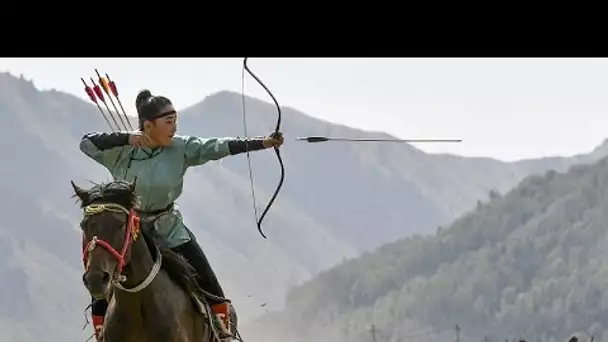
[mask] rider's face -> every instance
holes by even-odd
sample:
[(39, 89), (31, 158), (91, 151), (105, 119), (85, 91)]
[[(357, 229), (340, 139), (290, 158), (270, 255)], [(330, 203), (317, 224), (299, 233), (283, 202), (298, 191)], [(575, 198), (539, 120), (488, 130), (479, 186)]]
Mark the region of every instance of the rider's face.
[[(177, 127), (177, 114), (171, 114), (169, 115), (155, 119), (152, 123), (150, 130), (150, 134), (154, 141), (158, 146), (170, 146), (172, 142), (172, 139), (175, 134)], [(166, 112), (175, 111), (174, 107), (170, 105), (163, 108), (162, 112), (165, 113)]]

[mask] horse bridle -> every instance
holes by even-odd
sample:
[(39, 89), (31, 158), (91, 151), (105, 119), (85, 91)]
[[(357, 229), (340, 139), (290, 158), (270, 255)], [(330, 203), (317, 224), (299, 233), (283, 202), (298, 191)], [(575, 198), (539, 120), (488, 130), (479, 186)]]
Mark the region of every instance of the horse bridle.
[[(120, 252), (113, 248), (107, 241), (99, 239), (96, 235), (89, 241), (83, 249), (83, 261), (87, 270), (89, 267), (90, 256), (95, 248), (99, 245), (106, 249), (116, 258), (118, 262), (115, 276), (113, 281), (113, 285), (120, 290), (131, 293), (136, 293), (146, 288), (153, 281), (160, 270), (162, 263), (162, 255), (157, 245), (156, 247), (156, 260), (148, 276), (138, 285), (133, 288), (124, 288), (120, 283), (126, 281), (126, 277), (121, 273), (126, 264), (125, 257), (127, 252), (131, 246), (137, 239), (140, 233), (140, 219), (133, 209), (129, 210), (122, 206), (112, 203), (106, 203), (104, 204), (92, 204), (85, 207), (84, 212), (85, 218), (105, 212), (109, 211), (113, 212), (124, 213), (128, 215), (127, 227), (123, 244)], [(217, 341), (221, 341), (211, 321), (211, 315), (208, 315), (209, 323)], [(211, 309), (206, 305), (201, 303), (206, 311)], [(238, 340), (242, 341), (239, 336)]]
[(133, 288), (125, 288), (120, 284), (126, 281), (126, 277), (122, 273), (126, 263), (125, 257), (130, 248), (140, 235), (140, 219), (133, 208), (129, 210), (122, 206), (114, 203), (105, 203), (103, 204), (92, 204), (84, 207), (84, 214), (85, 218), (99, 214), (103, 212), (114, 212), (127, 214), (127, 228), (125, 231), (125, 235), (122, 246), (120, 251), (116, 250), (110, 243), (95, 236), (83, 247), (83, 262), (87, 270), (89, 269), (91, 256), (97, 246), (103, 247), (117, 259), (117, 265), (113, 279), (114, 286), (123, 291), (134, 293), (142, 290), (148, 286), (154, 279), (160, 270), (162, 262), (162, 255), (156, 246), (156, 260), (149, 274), (140, 284)]

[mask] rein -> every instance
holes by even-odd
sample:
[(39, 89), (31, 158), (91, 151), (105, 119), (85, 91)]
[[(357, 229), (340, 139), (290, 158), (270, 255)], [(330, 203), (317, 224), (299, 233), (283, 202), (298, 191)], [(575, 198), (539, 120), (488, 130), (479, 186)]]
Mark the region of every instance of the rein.
[(128, 279), (121, 273), (126, 265), (125, 257), (132, 244), (136, 241), (140, 234), (140, 219), (133, 209), (129, 210), (122, 206), (112, 203), (106, 203), (104, 204), (93, 204), (89, 205), (84, 208), (84, 217), (90, 217), (105, 212), (111, 212), (124, 213), (128, 216), (127, 227), (123, 244), (120, 251), (116, 250), (110, 243), (95, 236), (86, 245), (83, 250), (83, 261), (88, 271), (92, 253), (99, 245), (108, 251), (116, 258), (118, 262), (113, 280), (113, 285), (120, 290), (131, 293), (136, 293), (146, 288), (155, 278), (161, 269), (162, 261), (162, 255), (156, 245), (156, 259), (153, 266), (148, 275), (141, 283), (132, 288), (126, 288), (120, 285)]

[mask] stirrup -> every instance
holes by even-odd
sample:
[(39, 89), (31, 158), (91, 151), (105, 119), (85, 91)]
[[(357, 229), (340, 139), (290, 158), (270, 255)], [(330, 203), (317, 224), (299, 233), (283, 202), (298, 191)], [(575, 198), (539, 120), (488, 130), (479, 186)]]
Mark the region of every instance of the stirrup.
[(98, 341), (100, 340), (103, 332), (104, 316), (92, 316), (92, 324), (94, 332), (95, 340)]
[(223, 341), (228, 341), (234, 339), (234, 337), (230, 330), (230, 327), (227, 327), (223, 318), (218, 314), (214, 314), (214, 320), (217, 331), (219, 336), (218, 337)]

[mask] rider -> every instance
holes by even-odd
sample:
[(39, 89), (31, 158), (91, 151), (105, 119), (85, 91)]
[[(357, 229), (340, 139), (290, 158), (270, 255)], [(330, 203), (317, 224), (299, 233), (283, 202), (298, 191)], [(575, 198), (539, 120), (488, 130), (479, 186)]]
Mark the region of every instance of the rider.
[[(174, 206), (174, 202), (181, 194), (183, 186), (183, 178), (187, 168), (240, 153), (282, 146), (283, 134), (272, 134), (268, 137), (244, 140), (237, 138), (205, 138), (175, 135), (177, 124), (177, 113), (171, 101), (163, 96), (154, 96), (147, 90), (141, 90), (136, 99), (136, 105), (139, 122), (139, 132), (88, 133), (81, 139), (80, 148), (82, 152), (109, 170), (114, 178), (131, 181), (136, 177), (136, 190), (141, 199), (139, 211), (142, 222), (151, 222), (157, 234), (164, 238), (172, 249), (187, 258), (199, 275), (200, 286), (206, 291), (218, 297), (226, 297), (204, 253), (188, 228), (184, 225), (180, 211)], [(210, 299), (209, 302), (221, 326), (223, 335), (232, 335), (229, 319), (229, 302)], [(93, 323), (97, 339), (99, 339), (107, 305), (107, 300), (93, 300), (92, 307)]]

